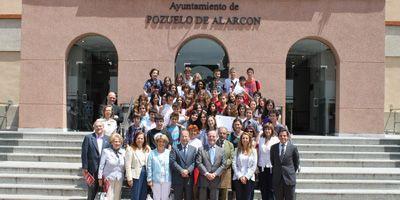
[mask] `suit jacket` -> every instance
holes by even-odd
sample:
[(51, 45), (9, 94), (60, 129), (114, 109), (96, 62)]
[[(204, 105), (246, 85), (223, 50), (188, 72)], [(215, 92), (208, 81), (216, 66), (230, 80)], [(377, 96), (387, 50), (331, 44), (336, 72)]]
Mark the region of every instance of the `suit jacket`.
[(281, 145), (281, 143), (274, 144), (271, 148), (271, 154), (270, 154), (272, 166), (273, 166), (273, 183), (274, 187), (278, 186), (282, 178), (286, 184), (287, 185), (295, 185), (296, 183), (296, 171), (298, 170), (299, 166), (299, 154), (296, 146), (295, 146), (290, 142), (288, 140), (285, 153), (282, 162), (279, 155), (279, 145)]
[(150, 152), (144, 152), (144, 156), (145, 160), (142, 164), (141, 161), (138, 159), (142, 159), (138, 156), (137, 152), (140, 150), (134, 150), (129, 146), (128, 146), (126, 151), (125, 158), (125, 166), (126, 176), (127, 180), (138, 179), (140, 178), (140, 176), (143, 166), (146, 166), (147, 162), (147, 159)]
[(222, 173), (221, 178), (221, 183), (220, 188), (231, 188), (231, 183), (232, 175), (231, 170), (232, 172), (232, 164), (234, 152), (234, 147), (232, 143), (227, 140), (224, 140), (221, 145), (221, 140), (218, 140), (217, 144), (224, 149), (225, 161), (225, 166), (226, 170)]
[[(188, 184), (193, 185), (193, 171), (195, 166), (196, 158), (196, 148), (188, 144), (187, 147), (186, 152), (186, 156), (184, 155), (183, 146), (182, 144), (178, 144), (177, 146), (174, 146), (171, 152), (170, 157), (170, 162), (172, 174), (172, 184), (175, 185), (179, 185)], [(181, 176), (181, 172), (185, 169), (189, 171), (189, 178), (184, 178)]]
[[(98, 148), (95, 132), (85, 136), (82, 145), (81, 157), (82, 165), (82, 169), (87, 169), (91, 175), (97, 178), (99, 165), (100, 163), (101, 153), (99, 153)], [(108, 136), (104, 135), (103, 138), (103, 143), (102, 148), (100, 152), (102, 152), (103, 149), (111, 147)]]
[[(224, 149), (216, 145), (215, 146), (215, 160), (213, 165), (211, 162), (209, 152), (210, 147), (208, 145), (203, 148), (200, 148), (197, 156), (196, 161), (198, 168), (200, 172), (198, 183), (200, 187), (217, 188), (220, 186), (221, 179), (221, 175), (225, 169), (226, 167), (225, 168), (226, 159), (224, 153)], [(216, 177), (214, 180), (210, 181), (205, 177), (206, 173), (216, 173)]]

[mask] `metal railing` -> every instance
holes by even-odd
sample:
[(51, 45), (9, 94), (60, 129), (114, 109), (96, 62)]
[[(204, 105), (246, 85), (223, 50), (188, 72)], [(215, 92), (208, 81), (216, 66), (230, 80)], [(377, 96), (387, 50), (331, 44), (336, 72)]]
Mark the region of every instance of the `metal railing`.
[[(400, 132), (398, 131), (396, 131), (396, 125), (400, 124), (400, 117), (398, 115), (400, 112), (400, 108), (393, 108), (393, 106), (390, 106), (390, 110), (389, 115), (386, 121), (384, 129), (385, 134), (391, 134), (389, 133), (396, 134), (400, 134)], [(393, 129), (389, 129), (389, 122), (391, 119), (392, 117), (393, 119)]]
[(0, 116), (0, 119), (2, 119), (0, 124), (0, 128), (1, 130), (4, 125), (5, 122), (5, 126), (7, 129), (8, 122), (7, 118), (9, 109), (10, 107), (13, 103), (11, 100), (6, 101), (8, 102), (0, 102), (0, 105), (5, 105), (5, 107), (4, 114), (3, 112)]
[(129, 116), (130, 116), (133, 109), (133, 102), (134, 104), (133, 99), (134, 99), (133, 96), (130, 98), (130, 102), (129, 105), (128, 110), (124, 115), (123, 121), (120, 128), (120, 133), (123, 138), (125, 138), (125, 133), (127, 129), (128, 129), (130, 124), (129, 121)]

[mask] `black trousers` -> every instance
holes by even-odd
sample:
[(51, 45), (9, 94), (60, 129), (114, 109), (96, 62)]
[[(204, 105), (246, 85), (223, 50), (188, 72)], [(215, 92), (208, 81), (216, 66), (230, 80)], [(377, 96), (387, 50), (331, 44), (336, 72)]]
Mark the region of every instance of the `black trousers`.
[(88, 186), (88, 193), (87, 200), (94, 200), (96, 196), (96, 195), (99, 191), (100, 187), (98, 185), (98, 181), (97, 177), (95, 177), (95, 181), (93, 185), (92, 186)]
[(277, 200), (294, 200), (296, 199), (295, 194), (295, 185), (287, 185), (283, 179), (282, 177), (278, 187), (276, 188), (275, 189), (275, 196)]
[(258, 173), (259, 179), (259, 183), (262, 199), (263, 200), (275, 200), (273, 188), (272, 177), (272, 168), (266, 168), (258, 167), (259, 171), (259, 175)]
[(236, 195), (236, 199), (239, 200), (251, 200), (252, 196), (252, 192), (254, 191), (254, 181), (248, 180), (246, 184), (242, 184), (240, 180), (234, 180), (235, 189)]

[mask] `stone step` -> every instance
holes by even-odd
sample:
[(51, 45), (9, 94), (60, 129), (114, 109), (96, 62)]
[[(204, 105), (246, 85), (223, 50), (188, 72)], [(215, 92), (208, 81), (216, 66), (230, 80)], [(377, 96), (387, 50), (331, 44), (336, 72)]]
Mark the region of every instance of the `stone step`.
[(63, 175), (81, 175), (82, 173), (81, 167), (81, 163), (75, 163), (53, 162), (27, 162), (7, 161), (0, 161), (0, 173), (23, 174), (40, 174)]
[(366, 167), (374, 167), (387, 168), (391, 168), (400, 167), (400, 160), (380, 160), (376, 159), (372, 160), (368, 159), (301, 159), (301, 166), (308, 167), (361, 167), (359, 168)]
[(297, 145), (299, 151), (326, 151), (347, 152), (400, 152), (400, 145), (361, 145), (345, 144), (341, 145), (337, 144), (301, 144), (297, 143), (296, 145)]
[(297, 179), (296, 189), (333, 189), (331, 188), (340, 189), (389, 189), (393, 190), (395, 189), (400, 190), (400, 180), (347, 180), (317, 179)]
[(4, 138), (4, 139), (8, 138), (23, 139), (56, 139), (63, 140), (68, 139), (79, 140), (83, 140), (84, 136), (88, 134), (90, 134), (90, 132), (27, 132), (7, 131), (0, 131), (0, 138)]
[(296, 174), (298, 179), (330, 179), (341, 180), (339, 179), (346, 180), (400, 180), (400, 168), (365, 168), (343, 167), (301, 167), (301, 172)]
[(47, 139), (8, 139), (10, 138), (4, 139), (0, 139), (0, 146), (41, 146), (60, 147), (81, 147), (82, 145), (82, 141), (84, 140), (61, 140), (51, 139), (53, 140)]
[(28, 195), (32, 194), (39, 195), (60, 196), (79, 196), (83, 197), (87, 194), (86, 190), (77, 186), (67, 185), (54, 185), (34, 184), (0, 184), (0, 194), (9, 194)]
[(58, 162), (77, 163), (81, 163), (81, 155), (77, 154), (73, 155), (72, 153), (71, 155), (65, 154), (39, 154), (19, 153), (0, 153), (0, 160), (3, 161), (19, 161), (40, 162)]
[(86, 187), (82, 176), (74, 175), (62, 175), (40, 174), (10, 174), (0, 173), (0, 184), (33, 184), (54, 185), (75, 185), (81, 187)]
[(344, 144), (365, 145), (400, 145), (400, 141), (399, 139), (389, 138), (377, 138), (355, 137), (348, 137), (326, 136), (298, 136), (294, 135), (292, 141), (296, 144)]
[(322, 200), (320, 199), (327, 200), (361, 200), (359, 199), (366, 200), (400, 200), (400, 190), (391, 190), (375, 189), (377, 190), (369, 189), (338, 189), (332, 188), (334, 189), (296, 189), (296, 199), (299, 200)]
[(85, 196), (59, 196), (37, 195), (33, 194), (29, 195), (25, 195), (17, 194), (18, 195), (12, 194), (1, 194), (1, 199), (4, 200), (85, 200), (88, 198)]
[(300, 152), (301, 159), (310, 159), (314, 158), (325, 159), (375, 159), (384, 160), (382, 159), (395, 160), (400, 160), (400, 152), (347, 152), (327, 151), (300, 151), (299, 154)]
[(2, 145), (4, 146), (0, 146), (0, 152), (9, 153), (28, 153), (47, 154), (69, 154), (80, 155), (81, 153), (81, 147), (58, 147), (38, 146), (6, 146)]

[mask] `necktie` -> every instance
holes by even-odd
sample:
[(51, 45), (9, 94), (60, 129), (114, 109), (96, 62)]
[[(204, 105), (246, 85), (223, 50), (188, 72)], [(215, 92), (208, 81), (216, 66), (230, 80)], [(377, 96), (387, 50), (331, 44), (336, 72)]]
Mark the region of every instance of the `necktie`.
[(214, 147), (210, 147), (210, 151), (209, 149), (210, 153), (210, 156), (211, 164), (214, 165), (215, 153), (215, 148)]
[(281, 144), (281, 148), (280, 159), (282, 161), (284, 156), (285, 150), (285, 144)]
[(183, 147), (183, 153), (185, 159), (186, 157), (186, 148), (188, 147), (184, 146)]

